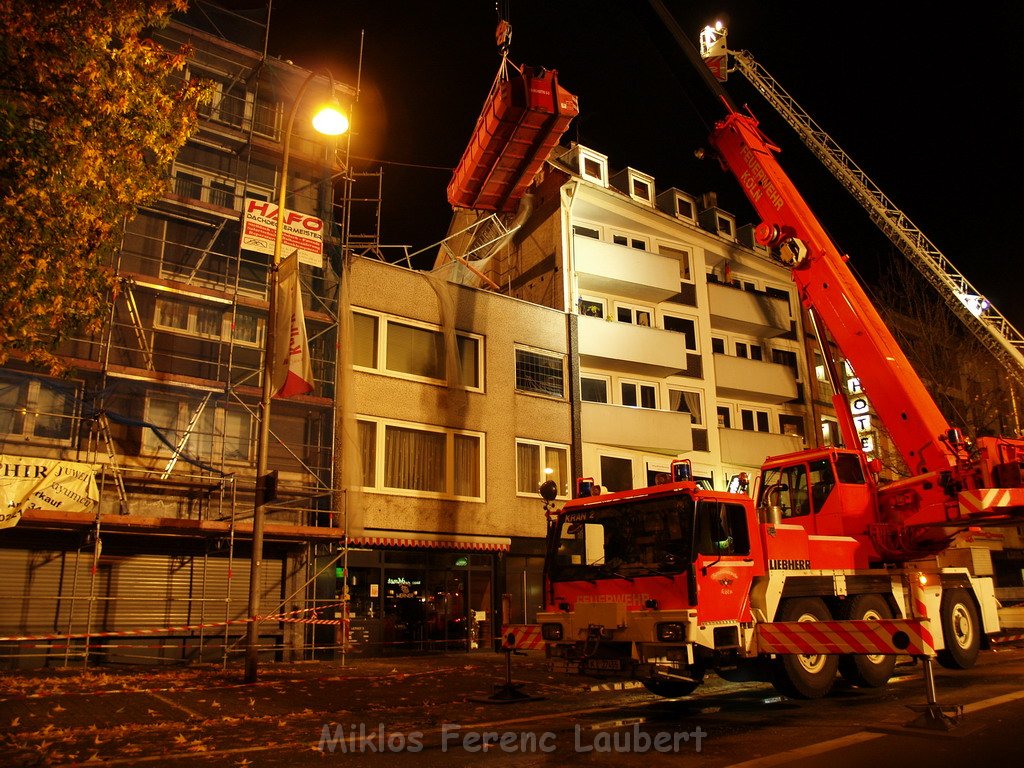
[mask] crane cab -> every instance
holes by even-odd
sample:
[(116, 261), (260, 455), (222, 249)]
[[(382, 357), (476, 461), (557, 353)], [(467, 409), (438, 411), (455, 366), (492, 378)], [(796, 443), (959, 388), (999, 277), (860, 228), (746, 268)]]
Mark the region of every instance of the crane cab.
[(769, 458), (762, 467), (757, 501), (763, 522), (785, 525), (800, 526), (822, 546), (839, 544), (838, 539), (853, 539), (858, 544), (854, 548), (854, 567), (867, 567), (876, 554), (869, 538), (869, 527), (875, 520), (876, 487), (863, 451), (824, 448), (798, 452)]

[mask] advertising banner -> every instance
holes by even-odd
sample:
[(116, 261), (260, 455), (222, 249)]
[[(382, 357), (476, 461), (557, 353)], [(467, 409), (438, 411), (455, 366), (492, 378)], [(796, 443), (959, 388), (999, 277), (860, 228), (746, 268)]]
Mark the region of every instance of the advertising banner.
[(12, 527), (18, 523), (26, 510), (85, 512), (95, 511), (100, 498), (95, 479), (95, 466), (82, 463), (0, 454), (0, 529)]
[[(282, 254), (298, 251), (300, 263), (323, 268), (323, 238), (324, 222), (317, 217), (285, 209), (285, 214), (282, 243)], [(242, 248), (273, 256), (276, 236), (278, 205), (269, 202), (245, 198), (243, 211)]]

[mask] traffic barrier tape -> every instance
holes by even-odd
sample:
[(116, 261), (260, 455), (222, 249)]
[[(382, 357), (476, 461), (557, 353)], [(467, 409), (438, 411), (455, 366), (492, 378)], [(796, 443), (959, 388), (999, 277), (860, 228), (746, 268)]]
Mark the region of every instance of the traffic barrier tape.
[(839, 654), (934, 655), (930, 634), (919, 620), (892, 619), (885, 620), (778, 622), (757, 625), (757, 645), (762, 653), (811, 655), (816, 654)]
[[(322, 610), (339, 607), (341, 603), (299, 609), (285, 613), (254, 617), (247, 617), (217, 622), (168, 627), (74, 633), (57, 633), (38, 635), (10, 636), (0, 636), (0, 642), (23, 642), (43, 640), (64, 640), (149, 635), (174, 632), (182, 632), (222, 627), (238, 624), (246, 624), (255, 620), (261, 623), (271, 622), (325, 624), (341, 624), (339, 619), (330, 620), (317, 618), (316, 614)], [(313, 618), (299, 618), (295, 614), (314, 613)]]

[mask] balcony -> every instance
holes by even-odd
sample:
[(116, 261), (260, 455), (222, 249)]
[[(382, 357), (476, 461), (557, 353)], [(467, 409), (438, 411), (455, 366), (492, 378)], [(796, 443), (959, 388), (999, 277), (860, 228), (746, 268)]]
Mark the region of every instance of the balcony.
[(672, 411), (665, 411), (583, 401), (581, 417), (583, 441), (587, 442), (667, 454), (675, 454), (692, 449), (691, 425), (691, 414)]
[(579, 316), (579, 341), (581, 362), (584, 366), (632, 374), (662, 377), (683, 374), (688, 370), (684, 336), (680, 333), (586, 316)]
[(719, 428), (722, 462), (729, 464), (757, 467), (761, 465), (767, 457), (793, 452), (804, 448), (803, 441), (798, 436), (733, 429)]
[(789, 308), (785, 300), (769, 296), (765, 293), (741, 290), (730, 286), (709, 282), (707, 286), (709, 307), (712, 328), (728, 332), (739, 333), (764, 338), (773, 338), (790, 332)]
[(625, 246), (603, 242), (589, 237), (576, 235), (574, 239), (574, 258), (580, 291), (610, 294), (650, 303), (658, 303), (678, 294), (680, 290), (680, 268), (677, 260)]
[(792, 369), (780, 364), (719, 354), (715, 354), (713, 358), (717, 393), (720, 397), (727, 399), (736, 399), (769, 404), (778, 404), (795, 399), (798, 395), (798, 388)]

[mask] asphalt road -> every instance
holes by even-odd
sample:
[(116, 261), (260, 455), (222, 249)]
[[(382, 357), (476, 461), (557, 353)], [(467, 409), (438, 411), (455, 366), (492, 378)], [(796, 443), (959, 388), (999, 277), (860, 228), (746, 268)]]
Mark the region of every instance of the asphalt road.
[(909, 707), (926, 703), (921, 666), (900, 666), (895, 680), (883, 690), (858, 690), (838, 684), (828, 699), (811, 702), (786, 700), (763, 684), (730, 684), (713, 678), (691, 698), (661, 700), (641, 689), (553, 675), (539, 656), (513, 657), (513, 677), (531, 700), (503, 704), (493, 696), (504, 680), (504, 657), (489, 653), (351, 661), (346, 667), (330, 663), (263, 665), (258, 683), (243, 685), (240, 670), (200, 668), (143, 670), (52, 670), (0, 673), (0, 765), (221, 766), (321, 766), (335, 764), (375, 766), (466, 766), (499, 761), (504, 766), (562, 765), (729, 766), (756, 768), (778, 765), (843, 767), (1016, 765), (1024, 755), (1018, 723), (1024, 722), (1024, 647), (984, 653), (977, 668), (963, 673), (936, 669), (938, 701), (944, 708), (963, 707), (962, 717), (947, 731), (907, 726), (917, 716)]

